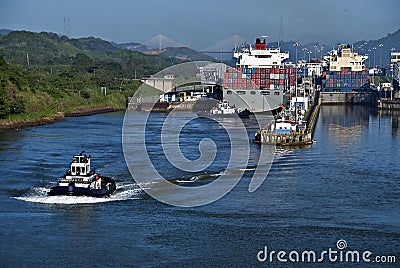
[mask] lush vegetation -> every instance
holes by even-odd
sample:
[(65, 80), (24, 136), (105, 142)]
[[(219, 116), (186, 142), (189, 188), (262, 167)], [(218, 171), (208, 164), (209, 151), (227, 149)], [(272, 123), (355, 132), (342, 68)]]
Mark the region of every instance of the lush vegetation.
[[(23, 31), (17, 31), (0, 36), (0, 87), (0, 118), (12, 119), (22, 117), (36, 117), (52, 115), (56, 112), (69, 112), (81, 107), (109, 106), (116, 108), (124, 108), (126, 104), (126, 99), (136, 91), (141, 82), (138, 78), (148, 76), (175, 63), (182, 62), (168, 57), (147, 55), (141, 53), (120, 48), (106, 41), (96, 38), (70, 39), (64, 36), (48, 33), (35, 33)], [(105, 94), (104, 86), (108, 95)]]
[(13, 66), (8, 66), (5, 61), (3, 57), (0, 56), (0, 118), (6, 117), (7, 115), (25, 113), (25, 103), (23, 97), (19, 95), (16, 95), (14, 88), (16, 87), (23, 88), (27, 85), (27, 81), (22, 76), (20, 68)]
[[(126, 99), (128, 95), (132, 95), (140, 85), (140, 81), (132, 79), (118, 79), (114, 77), (111, 81), (106, 78), (114, 71), (102, 69), (92, 65), (92, 61), (85, 54), (77, 54), (73, 63), (69, 66), (54, 66), (50, 68), (47, 66), (32, 66), (28, 68), (21, 68), (20, 66), (7, 64), (3, 57), (0, 55), (0, 118), (6, 118), (8, 119), (32, 117), (50, 116), (57, 112), (69, 112), (82, 107), (89, 107), (108, 106), (116, 108), (124, 108), (126, 103)], [(104, 95), (105, 91), (101, 92), (101, 86), (107, 87), (107, 96)], [(93, 68), (97, 68), (97, 75)]]

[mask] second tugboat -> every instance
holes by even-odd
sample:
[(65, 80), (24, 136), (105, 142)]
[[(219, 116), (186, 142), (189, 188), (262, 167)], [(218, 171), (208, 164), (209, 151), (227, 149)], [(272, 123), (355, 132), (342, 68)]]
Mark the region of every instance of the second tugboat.
[(212, 107), (209, 111), (205, 111), (197, 112), (197, 115), (203, 117), (226, 117), (238, 115), (238, 116), (243, 118), (245, 117), (249, 117), (250, 113), (250, 112), (247, 108), (243, 111), (239, 109), (234, 106), (231, 106), (228, 101), (224, 100), (219, 102), (216, 106)]
[(101, 176), (93, 170), (91, 170), (90, 156), (83, 155), (84, 151), (78, 155), (74, 155), (72, 161), (70, 168), (63, 177), (59, 178), (57, 186), (51, 187), (50, 192), (47, 194), (52, 196), (57, 195), (84, 196), (88, 196), (97, 197), (106, 196), (112, 194), (116, 189), (116, 184), (114, 180), (109, 177)]

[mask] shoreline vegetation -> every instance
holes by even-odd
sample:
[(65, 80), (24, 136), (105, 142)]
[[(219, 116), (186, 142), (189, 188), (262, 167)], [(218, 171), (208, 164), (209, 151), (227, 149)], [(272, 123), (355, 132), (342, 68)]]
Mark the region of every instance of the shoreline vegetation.
[(142, 53), (122, 48), (103, 40), (96, 38), (86, 38), (74, 39), (50, 33), (36, 33), (25, 31), (13, 31), (4, 35), (0, 35), (0, 131), (11, 130), (34, 126), (51, 124), (62, 120), (66, 117), (81, 116), (124, 110), (126, 106), (127, 98), (135, 93), (142, 83), (141, 77), (147, 77), (156, 72), (180, 61), (167, 57), (146, 55)]
[(98, 106), (96, 107), (81, 107), (73, 111), (69, 112), (58, 112), (51, 116), (46, 116), (35, 118), (29, 118), (11, 119), (7, 120), (7, 119), (0, 120), (0, 131), (7, 131), (18, 130), (22, 128), (34, 127), (35, 126), (47, 125), (62, 121), (63, 121), (65, 117), (69, 117), (88, 116), (97, 114), (102, 113), (106, 113), (126, 110), (123, 108), (118, 108), (106, 106)]

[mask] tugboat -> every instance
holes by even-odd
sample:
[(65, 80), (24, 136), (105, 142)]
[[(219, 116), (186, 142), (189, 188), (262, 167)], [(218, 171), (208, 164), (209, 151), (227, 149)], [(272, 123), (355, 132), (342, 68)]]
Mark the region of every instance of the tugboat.
[(93, 170), (91, 168), (90, 156), (86, 156), (83, 151), (78, 155), (74, 155), (72, 161), (70, 168), (65, 174), (64, 176), (58, 179), (58, 185), (51, 188), (47, 195), (53, 196), (58, 195), (81, 196), (87, 196), (98, 197), (111, 195), (116, 189), (116, 182), (110, 177), (101, 176)]
[(250, 113), (250, 112), (247, 108), (243, 111), (239, 109), (234, 106), (231, 106), (229, 102), (225, 100), (219, 102), (216, 106), (212, 107), (209, 111), (205, 111), (197, 112), (198, 117), (199, 116), (206, 117), (228, 117), (237, 115), (240, 117), (249, 117)]

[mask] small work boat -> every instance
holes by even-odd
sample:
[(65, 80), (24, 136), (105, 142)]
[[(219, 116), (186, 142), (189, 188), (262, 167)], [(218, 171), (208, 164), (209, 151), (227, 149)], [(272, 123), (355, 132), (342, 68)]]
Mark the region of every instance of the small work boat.
[(59, 195), (82, 196), (87, 196), (98, 197), (111, 195), (116, 189), (116, 184), (114, 180), (109, 177), (101, 176), (93, 170), (91, 168), (90, 156), (84, 155), (82, 151), (79, 155), (74, 155), (72, 161), (70, 168), (65, 174), (64, 176), (58, 179), (58, 185), (51, 188), (48, 194), (52, 196)]
[(234, 106), (232, 106), (225, 100), (221, 101), (220, 101), (217, 105), (213, 107), (208, 111), (197, 112), (197, 115), (201, 117), (232, 117), (238, 115), (236, 116), (243, 117), (249, 117), (250, 113), (250, 111), (246, 109), (242, 111)]

